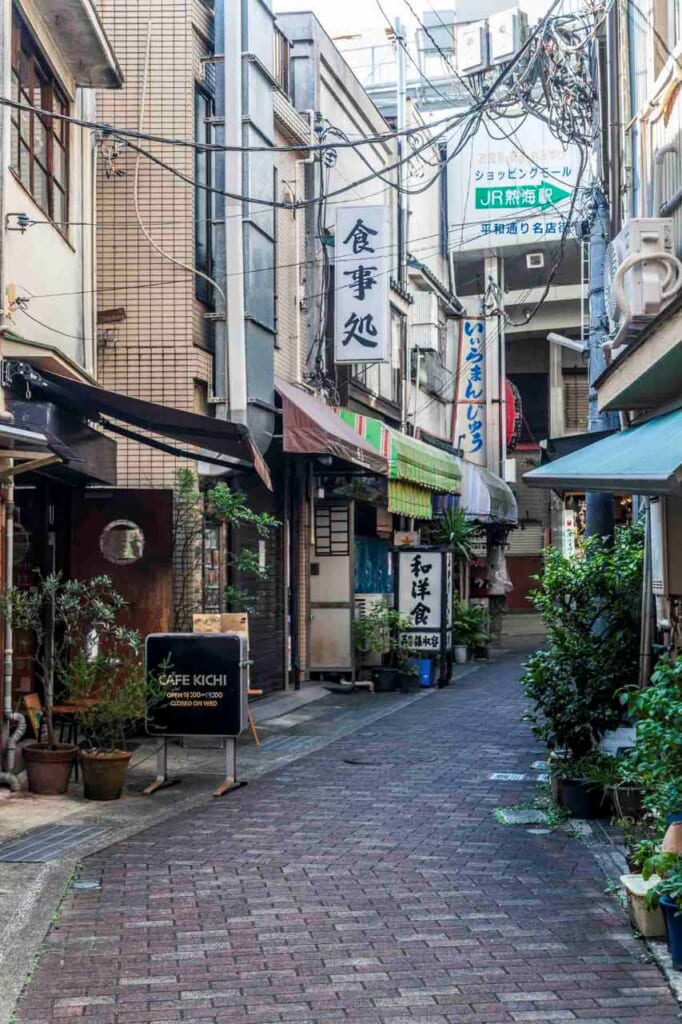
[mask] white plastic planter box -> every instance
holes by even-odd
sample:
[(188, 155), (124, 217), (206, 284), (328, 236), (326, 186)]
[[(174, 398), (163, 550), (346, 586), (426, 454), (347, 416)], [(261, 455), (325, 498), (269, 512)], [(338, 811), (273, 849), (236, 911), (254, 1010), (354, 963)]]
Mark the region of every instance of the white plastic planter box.
[(658, 906), (654, 909), (647, 909), (644, 902), (645, 894), (661, 880), (655, 874), (645, 881), (641, 874), (626, 874), (621, 877), (621, 882), (625, 888), (627, 895), (630, 918), (633, 926), (644, 938), (665, 938), (666, 932), (662, 909)]

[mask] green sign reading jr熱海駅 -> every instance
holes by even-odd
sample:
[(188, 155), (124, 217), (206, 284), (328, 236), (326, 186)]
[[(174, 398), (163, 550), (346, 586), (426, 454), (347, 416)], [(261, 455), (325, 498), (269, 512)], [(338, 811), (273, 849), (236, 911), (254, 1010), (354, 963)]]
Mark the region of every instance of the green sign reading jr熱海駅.
[(571, 191), (556, 185), (543, 182), (536, 185), (495, 187), (477, 187), (475, 191), (475, 208), (482, 210), (509, 210), (546, 209), (554, 206), (571, 196)]

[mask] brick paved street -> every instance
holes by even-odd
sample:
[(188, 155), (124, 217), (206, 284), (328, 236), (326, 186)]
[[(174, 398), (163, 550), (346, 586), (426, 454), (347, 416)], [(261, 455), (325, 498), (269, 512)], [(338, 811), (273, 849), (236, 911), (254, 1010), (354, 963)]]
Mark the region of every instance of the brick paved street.
[[(643, 947), (632, 935), (616, 902), (604, 893), (605, 880), (589, 850), (564, 830), (542, 836), (495, 823), (493, 808), (528, 798), (533, 789), (531, 765), (541, 754), (520, 718), (519, 658), (514, 655), (408, 707), (182, 819), (165, 822), (85, 862), (81, 878), (101, 880), (102, 890), (74, 890), (68, 896), (17, 1014), (19, 1024), (41, 1024), (74, 1019), (92, 1024), (147, 1024), (188, 1021), (212, 1024), (346, 1022), (353, 1024), (476, 1024), (580, 1021), (584, 1024), (671, 1024), (679, 1021), (679, 1008)], [(491, 781), (494, 772), (528, 772), (528, 782)]]

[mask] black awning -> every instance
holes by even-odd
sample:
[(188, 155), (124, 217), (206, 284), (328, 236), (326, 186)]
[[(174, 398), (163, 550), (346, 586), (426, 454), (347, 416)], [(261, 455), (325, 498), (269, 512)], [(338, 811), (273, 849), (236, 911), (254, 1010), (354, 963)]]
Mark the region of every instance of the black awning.
[(617, 432), (615, 428), (591, 433), (575, 434), (552, 438), (540, 442), (541, 460), (539, 465), (543, 465), (568, 455)]
[(34, 401), (10, 396), (8, 404), (18, 427), (39, 432), (45, 437), (47, 446), (52, 452), (60, 457), (61, 463), (49, 467), (49, 474), (70, 483), (95, 482), (113, 485), (117, 483), (116, 470), (116, 443), (84, 422), (74, 409), (69, 410), (51, 401)]
[[(206, 416), (143, 400), (66, 378), (41, 369), (39, 373), (33, 370), (30, 377), (30, 389), (42, 398), (66, 407), (83, 417), (98, 421), (103, 415), (201, 450), (190, 454), (201, 461), (204, 452), (225, 456), (225, 469), (237, 466), (253, 467), (268, 488), (272, 489), (268, 468), (246, 425)], [(139, 442), (155, 447), (153, 438), (138, 436)]]

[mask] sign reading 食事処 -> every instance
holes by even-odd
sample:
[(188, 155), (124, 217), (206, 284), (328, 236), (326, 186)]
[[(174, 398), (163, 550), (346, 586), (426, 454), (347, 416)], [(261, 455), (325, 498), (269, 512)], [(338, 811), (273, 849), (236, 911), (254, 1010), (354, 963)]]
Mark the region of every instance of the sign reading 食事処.
[(340, 206), (337, 211), (335, 246), (335, 282), (334, 286), (335, 316), (335, 362), (341, 363), (386, 362), (391, 354), (391, 332), (389, 290), (391, 259), (390, 209), (385, 206), (358, 205), (354, 206)]
[(463, 319), (460, 325), (458, 367), (457, 371), (455, 447), (461, 451), (466, 460), (484, 466), (486, 462), (486, 394), (485, 353), (485, 321), (481, 319)]
[(245, 729), (248, 691), (248, 642), (246, 633), (222, 634), (153, 634), (146, 638), (146, 671), (148, 683), (147, 732), (156, 736), (209, 736), (236, 737)]
[(496, 250), (513, 246), (528, 246), (558, 241), (568, 228), (575, 189), (579, 186), (582, 162), (580, 148), (575, 145), (563, 146), (543, 121), (530, 116), (522, 121), (501, 119), (492, 133), (482, 125), (461, 150), (453, 151), (448, 163), (449, 246), (457, 252)]
[(413, 651), (436, 652), (443, 653), (452, 647), (452, 636), (451, 591), (453, 580), (452, 552), (437, 548), (420, 547), (416, 549), (399, 549), (395, 554), (397, 564), (396, 577), (397, 609), (410, 623), (401, 635), (402, 643)]

